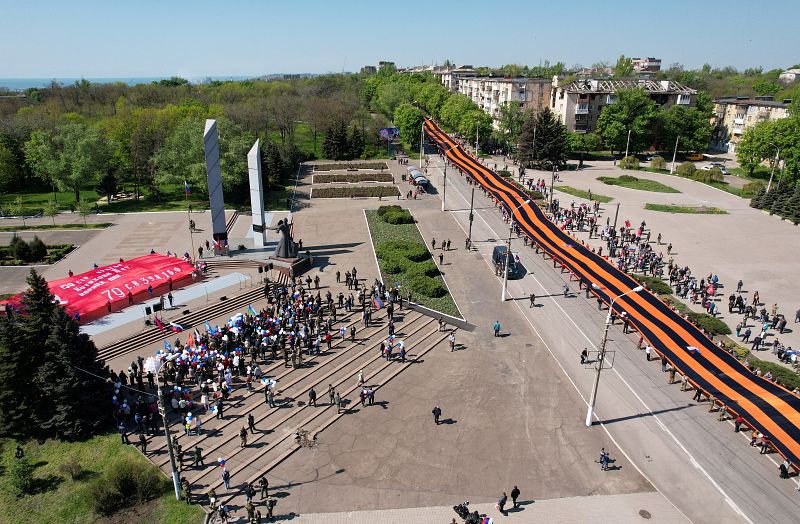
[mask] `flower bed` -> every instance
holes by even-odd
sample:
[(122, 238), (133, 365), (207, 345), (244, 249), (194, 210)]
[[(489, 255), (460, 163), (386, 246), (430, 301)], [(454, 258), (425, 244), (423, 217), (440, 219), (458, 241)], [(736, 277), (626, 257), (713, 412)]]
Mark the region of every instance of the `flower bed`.
[(404, 223), (393, 224), (388, 221), (392, 216), (409, 212), (396, 206), (383, 206), (378, 210), (365, 210), (371, 237), (383, 280), (390, 288), (399, 284), (403, 296), (407, 297), (410, 289), (413, 301), (427, 307), (455, 317), (461, 316), (427, 247), (414, 222)]
[(315, 174), (313, 181), (315, 183), (346, 183), (369, 182), (394, 182), (393, 177), (391, 173), (385, 172), (387, 173), (359, 173), (331, 174), (321, 175)]
[(388, 165), (384, 162), (350, 162), (346, 163), (336, 163), (316, 164), (312, 165), (314, 171), (348, 170), (349, 169), (368, 169), (381, 170), (388, 169)]
[(395, 186), (380, 186), (362, 187), (332, 187), (312, 188), (311, 198), (353, 198), (376, 197), (394, 197), (400, 195), (399, 189)]

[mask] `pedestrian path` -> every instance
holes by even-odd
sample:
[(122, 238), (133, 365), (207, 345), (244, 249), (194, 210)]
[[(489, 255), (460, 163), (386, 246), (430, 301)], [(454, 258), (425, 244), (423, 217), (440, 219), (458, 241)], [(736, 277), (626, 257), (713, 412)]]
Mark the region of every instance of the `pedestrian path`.
[[(217, 292), (233, 286), (239, 286), (251, 277), (235, 272), (207, 281), (198, 283), (172, 292), (173, 296), (173, 304), (186, 304), (203, 296)], [(133, 322), (141, 322), (146, 315), (144, 309), (148, 304), (141, 303), (103, 317), (98, 320), (82, 325), (80, 331), (92, 337)], [(158, 303), (158, 299), (153, 299), (151, 303)]]
[[(508, 507), (508, 516), (502, 516), (493, 503), (470, 504), (470, 509), (491, 517), (493, 524), (506, 523), (510, 524), (535, 523), (543, 524), (548, 523), (639, 524), (643, 522), (665, 524), (691, 522), (658, 492), (615, 495), (576, 497), (542, 500), (532, 500), (521, 495), (519, 508), (515, 509)], [(439, 506), (438, 507), (410, 508), (366, 511), (293, 515), (290, 521), (299, 524), (369, 524), (450, 523), (454, 517), (460, 522), (452, 507)]]

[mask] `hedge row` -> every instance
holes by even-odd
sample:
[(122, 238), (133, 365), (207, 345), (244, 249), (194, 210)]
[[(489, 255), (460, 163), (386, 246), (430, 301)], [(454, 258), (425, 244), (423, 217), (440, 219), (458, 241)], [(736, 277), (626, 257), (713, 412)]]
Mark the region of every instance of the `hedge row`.
[(792, 369), (781, 364), (762, 360), (758, 358), (746, 348), (732, 341), (723, 341), (723, 346), (726, 350), (731, 351), (738, 360), (743, 361), (747, 360), (751, 371), (758, 369), (765, 373), (768, 371), (771, 372), (774, 378), (779, 378), (782, 385), (791, 390), (795, 388), (800, 388), (800, 375)]
[(375, 197), (384, 197), (399, 196), (399, 189), (395, 186), (373, 186), (371, 187), (334, 187), (316, 188), (312, 189), (312, 198), (352, 198)]
[(381, 219), (383, 221), (389, 224), (397, 225), (398, 224), (410, 224), (414, 223), (413, 217), (409, 211), (396, 205), (390, 206), (380, 206), (377, 212)]
[(23, 265), (29, 263), (33, 263), (52, 264), (61, 259), (74, 249), (74, 244), (66, 244), (44, 245), (36, 236), (31, 242), (27, 242), (15, 236), (11, 244), (4, 246), (0, 246), (0, 266)]
[(726, 335), (731, 334), (731, 329), (721, 320), (705, 313), (700, 313), (692, 311), (685, 305), (672, 296), (663, 296), (662, 300), (668, 304), (672, 305), (678, 312), (686, 316), (693, 323), (702, 329), (713, 335)]
[(336, 174), (314, 175), (314, 183), (342, 183), (373, 182), (394, 182), (393, 177), (391, 173), (346, 173), (344, 174)]
[(656, 294), (661, 295), (668, 295), (672, 293), (672, 290), (668, 283), (657, 277), (635, 274), (631, 276), (639, 282), (639, 283), (644, 285), (647, 289)]
[(317, 164), (313, 165), (314, 171), (327, 171), (336, 170), (359, 169), (368, 169), (381, 170), (388, 169), (388, 165), (384, 162), (348, 162), (346, 163), (335, 163)]
[(688, 161), (680, 164), (675, 170), (677, 175), (707, 184), (713, 182), (724, 182), (724, 176), (719, 168), (714, 168), (710, 170), (698, 170), (693, 162), (689, 162)]

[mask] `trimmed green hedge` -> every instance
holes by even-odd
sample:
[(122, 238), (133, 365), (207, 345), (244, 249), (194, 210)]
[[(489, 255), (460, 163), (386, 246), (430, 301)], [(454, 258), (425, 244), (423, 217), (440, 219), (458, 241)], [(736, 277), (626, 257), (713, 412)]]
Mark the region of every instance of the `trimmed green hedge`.
[(312, 198), (352, 198), (375, 197), (384, 197), (399, 196), (399, 189), (395, 186), (373, 186), (369, 187), (334, 187), (312, 188)]
[(662, 296), (663, 301), (671, 305), (680, 313), (687, 316), (690, 321), (699, 327), (714, 335), (727, 335), (731, 334), (731, 329), (721, 320), (705, 313), (694, 312), (672, 295)]
[(668, 283), (657, 277), (635, 274), (632, 276), (641, 284), (645, 285), (646, 288), (652, 292), (659, 295), (667, 295), (672, 293), (672, 290)]
[(640, 164), (638, 159), (635, 155), (630, 155), (625, 157), (620, 160), (619, 165), (622, 169), (638, 169)]
[(326, 175), (315, 174), (313, 182), (316, 184), (319, 183), (352, 183), (372, 181), (373, 182), (393, 182), (393, 177), (391, 173), (347, 173), (345, 174), (324, 174)]
[(431, 255), (427, 248), (424, 244), (400, 240), (394, 240), (390, 241), (377, 243), (375, 250), (378, 258), (386, 258), (394, 256), (398, 256), (406, 258), (414, 262), (421, 262), (430, 259)]
[(506, 178), (512, 178), (512, 174), (510, 171), (506, 170), (501, 170), (497, 172), (501, 177)]
[(313, 165), (314, 171), (327, 171), (336, 170), (359, 169), (365, 169), (381, 170), (388, 169), (388, 165), (384, 162), (349, 162), (347, 163), (335, 163), (317, 164)]
[(665, 159), (663, 157), (659, 156), (655, 156), (651, 159), (650, 163), (650, 167), (657, 170), (661, 170), (665, 169), (666, 163)]
[(416, 275), (411, 278), (410, 284), (413, 291), (420, 294), (433, 298), (437, 298), (442, 297), (448, 294), (447, 289), (437, 280), (428, 276), (422, 275)]
[(9, 245), (0, 246), (0, 266), (22, 265), (29, 264), (51, 264), (56, 262), (61, 259), (74, 249), (74, 244), (63, 244), (45, 245), (37, 236), (29, 242), (15, 236)]
[(687, 161), (680, 164), (675, 170), (678, 175), (685, 177), (691, 177), (696, 170), (696, 165), (692, 162)]

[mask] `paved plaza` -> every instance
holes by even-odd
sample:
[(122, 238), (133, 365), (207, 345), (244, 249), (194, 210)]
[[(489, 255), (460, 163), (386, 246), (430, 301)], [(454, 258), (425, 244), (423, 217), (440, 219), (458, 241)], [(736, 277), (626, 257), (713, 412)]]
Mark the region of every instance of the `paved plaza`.
[[(466, 499), (499, 522), (789, 522), (800, 508), (796, 479), (779, 480), (774, 457), (760, 455), (703, 404), (690, 401), (692, 394), (668, 383), (657, 362), (648, 362), (636, 347), (637, 338), (613, 327), (608, 345), (614, 366), (602, 374), (594, 427), (583, 426), (594, 368), (579, 364), (580, 350), (597, 348), (605, 315), (550, 263), (514, 238), (512, 250), (519, 253), (529, 275), (508, 285), (512, 300), (500, 302), (500, 282), (491, 269), (491, 250), (508, 235), (508, 227), (490, 201), (476, 191), (472, 250), (463, 249), (469, 223), (470, 188), (462, 177), (448, 170), (446, 213), (441, 212), (442, 176), (439, 157), (432, 157), (428, 175), (437, 192), (398, 202), (412, 210), (423, 238), (453, 241), (439, 267), (464, 317), (475, 329), (456, 329), (457, 351), (451, 352), (433, 317), (404, 309), (397, 326), (411, 349), (409, 364), (382, 363), (376, 349), (387, 330), (382, 315), (371, 328), (362, 328), (358, 314), (341, 318), (339, 324), (360, 326), (359, 342), (337, 341), (333, 350), (294, 370), (269, 361), (263, 366), (282, 383), (281, 408), (267, 408), (260, 386), (251, 394), (237, 380), (231, 405), (222, 421), (203, 414), (203, 436), (177, 435), (184, 450), (204, 447), (206, 467), (188, 466), (184, 473), (200, 496), (211, 486), (243, 518), (242, 485), (265, 474), (280, 518), (303, 523), (452, 522), (452, 506)], [(637, 172), (640, 178), (655, 178), (682, 191), (678, 194), (649, 193), (601, 184), (596, 176), (623, 174), (607, 163), (581, 171), (562, 173), (562, 183), (615, 198), (603, 207), (603, 220), (621, 202), (619, 221), (645, 222), (675, 247), (675, 259), (700, 275), (715, 271), (728, 286), (743, 278), (747, 292), (758, 289), (764, 303), (778, 302), (787, 314), (797, 305), (788, 276), (800, 252), (795, 227), (748, 207), (745, 200), (687, 180)], [(300, 180), (294, 232), (316, 260), (310, 275), (321, 277), (321, 293), (347, 291), (334, 275), (357, 266), (360, 279), (369, 286), (379, 275), (363, 212), (388, 202), (375, 199), (309, 199), (310, 176)], [(190, 251), (185, 212), (89, 217), (116, 224), (107, 230), (37, 233), (45, 242), (68, 241), (81, 246), (67, 258), (42, 272), (49, 279), (150, 252)], [(209, 273), (208, 282), (220, 279), (208, 294), (200, 291), (206, 282), (187, 288), (175, 308), (165, 313), (165, 320), (180, 319), (185, 309), (196, 311), (260, 288), (262, 276), (237, 255)], [(113, 329), (98, 331), (94, 338), (99, 347), (155, 329), (120, 314)], [(718, 206), (730, 213), (722, 216), (673, 215), (642, 210), (644, 202)], [(311, 385), (323, 397), (329, 383), (348, 393), (350, 410), (340, 414), (325, 402), (314, 408), (303, 402)], [(163, 345), (160, 338), (107, 361), (114, 371), (125, 370), (138, 354), (147, 358)], [(518, 484), (524, 504), (504, 518), (494, 508), (494, 502)], [(375, 405), (359, 407), (355, 378), (361, 368), (376, 391)], [(0, 268), (3, 293), (22, 290), (25, 268)], [(255, 415), (258, 431), (247, 448), (239, 448), (238, 433), (248, 413)], [(292, 437), (298, 427), (318, 431), (317, 447), (296, 449)], [(154, 437), (148, 457), (168, 472), (164, 440)], [(233, 475), (230, 490), (222, 489), (215, 458), (225, 456)], [(249, 216), (238, 217), (230, 235), (246, 243)], [(602, 471), (597, 461), (603, 447), (613, 458), (611, 471)], [(200, 229), (210, 229), (207, 212), (192, 214)], [(781, 337), (785, 344), (800, 347), (800, 334), (793, 332)], [(444, 424), (435, 425), (430, 412), (439, 404)], [(208, 318), (212, 325), (226, 322), (232, 311)], [(492, 337), (491, 324), (501, 321), (503, 337)], [(389, 163), (397, 181), (406, 166)], [(537, 307), (529, 307), (527, 296), (534, 291), (539, 297)], [(562, 206), (579, 200), (558, 192)], [(273, 213), (268, 219), (273, 225), (287, 214)], [(572, 288), (568, 298), (560, 292), (565, 282)], [(266, 301), (258, 296), (251, 305), (262, 308)], [(195, 234), (195, 249), (208, 235)], [(768, 259), (769, 271), (758, 265)], [(402, 194), (409, 188), (398, 182)]]

